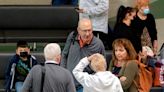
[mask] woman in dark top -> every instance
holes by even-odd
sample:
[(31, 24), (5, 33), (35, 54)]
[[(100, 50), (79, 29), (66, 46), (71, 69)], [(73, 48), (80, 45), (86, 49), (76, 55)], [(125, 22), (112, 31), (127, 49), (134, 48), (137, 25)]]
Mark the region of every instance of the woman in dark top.
[(134, 30), (135, 28), (135, 33), (137, 36), (139, 41), (141, 42), (141, 34), (143, 33), (143, 29), (146, 27), (150, 36), (152, 45), (153, 46), (153, 50), (156, 55), (158, 45), (157, 38), (157, 32), (156, 27), (155, 20), (153, 16), (150, 12), (149, 6), (148, 3), (149, 5), (149, 0), (137, 0), (136, 6), (137, 10), (136, 18), (132, 21), (132, 26)]
[(115, 35), (114, 39), (123, 38), (129, 39), (133, 45), (137, 53), (142, 49), (141, 44), (141, 43), (137, 38), (137, 37), (134, 33), (134, 31), (132, 27), (131, 26), (131, 22), (134, 18), (136, 15), (136, 10), (134, 8), (121, 6), (120, 7), (117, 14), (117, 19), (114, 29), (114, 35)]

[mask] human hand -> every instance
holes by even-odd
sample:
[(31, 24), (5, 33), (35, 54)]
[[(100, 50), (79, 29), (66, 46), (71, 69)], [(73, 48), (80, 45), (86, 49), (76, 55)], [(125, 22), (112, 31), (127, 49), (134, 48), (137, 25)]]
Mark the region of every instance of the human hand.
[(74, 9), (79, 13), (83, 13), (84, 11), (84, 9), (81, 9), (77, 7)]
[(121, 76), (123, 77), (120, 77), (120, 81), (125, 81), (127, 78), (125, 76)]
[(142, 52), (140, 51), (138, 55), (140, 59), (138, 60), (142, 59), (146, 59), (147, 57), (147, 51), (146, 50), (142, 50)]
[(97, 57), (95, 56), (99, 53), (94, 53), (96, 54), (92, 54), (92, 55), (88, 57), (88, 61), (91, 62), (94, 57)]
[(157, 55), (157, 48), (153, 48), (153, 51), (154, 55)]
[(153, 51), (155, 55), (157, 54), (158, 46), (158, 41), (156, 40), (154, 40), (153, 45)]

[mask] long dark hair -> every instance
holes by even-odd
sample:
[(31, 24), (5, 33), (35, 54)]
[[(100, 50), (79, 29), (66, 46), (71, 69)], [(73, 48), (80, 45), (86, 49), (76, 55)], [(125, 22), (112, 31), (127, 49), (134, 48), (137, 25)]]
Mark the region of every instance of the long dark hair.
[(116, 29), (116, 28), (119, 24), (123, 22), (123, 20), (126, 16), (127, 13), (130, 13), (135, 11), (135, 9), (131, 7), (126, 7), (122, 5), (121, 5), (118, 10), (116, 18), (116, 22), (114, 28), (115, 31)]

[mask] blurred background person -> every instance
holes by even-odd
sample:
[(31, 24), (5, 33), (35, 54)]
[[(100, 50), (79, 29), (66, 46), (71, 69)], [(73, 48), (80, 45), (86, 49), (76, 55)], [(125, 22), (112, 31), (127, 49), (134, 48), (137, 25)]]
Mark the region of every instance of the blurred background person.
[(158, 45), (157, 36), (157, 32), (156, 25), (154, 17), (150, 12), (149, 4), (149, 0), (137, 0), (136, 2), (136, 6), (137, 10), (136, 17), (132, 22), (132, 26), (134, 30), (135, 28), (135, 34), (136, 34), (139, 41), (141, 42), (141, 36), (144, 31), (145, 27), (146, 28), (150, 37), (151, 38), (147, 38), (145, 39), (150, 39), (150, 42), (153, 48), (152, 49), (155, 55), (157, 53)]
[(140, 50), (142, 50), (142, 47), (140, 43), (141, 43), (139, 39), (138, 41), (137, 35), (134, 33), (134, 29), (131, 27), (131, 23), (134, 18), (135, 18), (136, 14), (136, 9), (129, 7), (120, 6), (118, 10), (116, 23), (114, 29), (114, 39), (123, 38), (129, 39), (134, 47), (137, 53), (139, 53)]
[(12, 91), (10, 90), (14, 87), (16, 90), (16, 92), (22, 92), (20, 91), (23, 85), (23, 83), (26, 77), (33, 66), (37, 64), (36, 58), (34, 56), (30, 55), (30, 47), (29, 49), (28, 45), (26, 41), (18, 41), (17, 44), (16, 50), (16, 54), (12, 57), (7, 68), (6, 74), (5, 78), (6, 76), (6, 91)]

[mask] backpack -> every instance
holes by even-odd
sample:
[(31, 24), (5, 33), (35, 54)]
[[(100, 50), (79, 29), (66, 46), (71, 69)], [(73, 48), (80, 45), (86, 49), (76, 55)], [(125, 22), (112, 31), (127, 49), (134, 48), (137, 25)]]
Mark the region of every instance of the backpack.
[(138, 76), (137, 79), (134, 80), (134, 82), (137, 88), (138, 88), (138, 92), (150, 92), (150, 90), (152, 86), (153, 81), (152, 72), (151, 68), (146, 65), (140, 62), (142, 61), (139, 60), (135, 62), (138, 64), (138, 70), (139, 68), (138, 72)]

